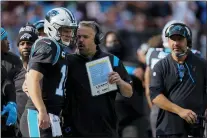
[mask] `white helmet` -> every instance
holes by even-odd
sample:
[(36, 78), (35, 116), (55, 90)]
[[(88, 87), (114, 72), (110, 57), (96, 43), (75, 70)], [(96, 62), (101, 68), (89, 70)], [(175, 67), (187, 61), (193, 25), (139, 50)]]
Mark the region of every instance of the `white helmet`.
[[(68, 27), (75, 30), (73, 30), (72, 41), (75, 36), (76, 30), (78, 26), (77, 23), (77, 21), (72, 13), (68, 9), (61, 7), (59, 8), (55, 8), (47, 12), (46, 17), (45, 15), (44, 28), (44, 32), (49, 36), (47, 37), (51, 37), (57, 41), (61, 41), (59, 29), (61, 27)], [(63, 44), (67, 46), (71, 43), (69, 42), (64, 42), (62, 41)]]
[(164, 27), (162, 31), (162, 36), (163, 46), (167, 48), (169, 47), (168, 44), (168, 39), (169, 38), (165, 37), (166, 29), (170, 26), (175, 23), (184, 23), (181, 21), (176, 20), (172, 20), (168, 22), (167, 22)]

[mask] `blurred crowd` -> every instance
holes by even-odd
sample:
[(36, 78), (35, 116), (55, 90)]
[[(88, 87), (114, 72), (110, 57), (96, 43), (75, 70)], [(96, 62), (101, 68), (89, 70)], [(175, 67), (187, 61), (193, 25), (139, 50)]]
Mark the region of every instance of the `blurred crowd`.
[[(11, 51), (18, 54), (16, 47), (16, 38), (18, 31), (21, 26), (27, 22), (33, 23), (44, 18), (44, 16), (48, 10), (53, 8), (62, 6), (67, 8), (71, 10), (75, 15), (78, 21), (85, 20), (94, 20), (101, 24), (104, 32), (105, 33), (109, 31), (126, 30), (130, 32), (136, 32), (143, 33), (152, 30), (156, 30), (160, 31), (166, 23), (170, 20), (180, 20), (184, 22), (189, 26), (190, 26), (193, 32), (193, 48), (201, 51), (205, 51), (206, 42), (206, 30), (202, 28), (206, 27), (206, 1), (156, 1), (152, 2), (146, 1), (96, 1), (89, 2), (81, 1), (37, 1), (33, 2), (29, 1), (1, 1), (1, 23), (8, 32), (10, 41)], [(141, 44), (136, 44), (138, 49)]]

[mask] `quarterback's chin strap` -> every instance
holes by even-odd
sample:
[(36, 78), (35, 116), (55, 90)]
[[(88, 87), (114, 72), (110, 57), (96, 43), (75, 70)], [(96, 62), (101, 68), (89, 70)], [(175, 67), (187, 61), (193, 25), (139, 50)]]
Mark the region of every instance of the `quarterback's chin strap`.
[(70, 42), (62, 41), (61, 39), (62, 44), (66, 45), (64, 46), (69, 46), (70, 44)]

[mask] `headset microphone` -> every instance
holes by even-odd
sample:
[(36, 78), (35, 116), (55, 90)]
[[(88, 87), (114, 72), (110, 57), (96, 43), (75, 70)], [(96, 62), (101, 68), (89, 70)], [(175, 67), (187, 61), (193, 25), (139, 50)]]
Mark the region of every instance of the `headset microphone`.
[(186, 55), (188, 51), (188, 46), (186, 50), (182, 50), (182, 52), (177, 52), (175, 53), (176, 57), (180, 58)]

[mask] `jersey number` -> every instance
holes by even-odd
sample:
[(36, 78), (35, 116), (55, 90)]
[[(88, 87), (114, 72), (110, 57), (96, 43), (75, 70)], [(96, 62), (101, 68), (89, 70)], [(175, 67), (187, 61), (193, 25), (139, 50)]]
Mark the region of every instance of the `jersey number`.
[(61, 72), (62, 76), (60, 81), (59, 86), (56, 90), (56, 95), (63, 96), (64, 91), (65, 87), (66, 74), (67, 70), (66, 69), (66, 65), (63, 65), (61, 69)]

